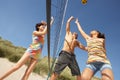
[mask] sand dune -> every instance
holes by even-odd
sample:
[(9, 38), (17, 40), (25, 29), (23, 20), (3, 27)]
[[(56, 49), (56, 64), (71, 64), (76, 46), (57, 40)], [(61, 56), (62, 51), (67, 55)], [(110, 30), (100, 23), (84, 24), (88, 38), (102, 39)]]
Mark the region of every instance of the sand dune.
[[(2, 75), (3, 74), (13, 66), (16, 64), (9, 61), (5, 58), (0, 58), (0, 75)], [(23, 66), (18, 70), (13, 73), (5, 79), (3, 80), (21, 80), (22, 77), (25, 71), (26, 67), (25, 65)], [(46, 77), (45, 76), (41, 76), (34, 73), (30, 73), (32, 74), (30, 75), (28, 80), (46, 80)]]

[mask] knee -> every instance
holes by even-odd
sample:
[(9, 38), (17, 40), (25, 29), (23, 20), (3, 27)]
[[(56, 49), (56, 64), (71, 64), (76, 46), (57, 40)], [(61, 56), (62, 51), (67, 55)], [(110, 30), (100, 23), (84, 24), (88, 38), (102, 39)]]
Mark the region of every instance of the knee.
[(102, 80), (113, 80), (108, 77), (104, 77), (106, 76), (102, 77)]
[(57, 80), (55, 79), (59, 76), (57, 75), (59, 74), (53, 73), (50, 79), (51, 80)]
[(19, 69), (21, 66), (20, 65), (16, 65), (12, 68), (15, 70)]
[(102, 80), (114, 80), (113, 74), (109, 72), (109, 74), (107, 71), (106, 73), (102, 73)]
[(82, 75), (81, 78), (81, 80), (90, 80), (90, 77), (85, 75)]
[(114, 80), (112, 77), (104, 75), (102, 75), (102, 80)]

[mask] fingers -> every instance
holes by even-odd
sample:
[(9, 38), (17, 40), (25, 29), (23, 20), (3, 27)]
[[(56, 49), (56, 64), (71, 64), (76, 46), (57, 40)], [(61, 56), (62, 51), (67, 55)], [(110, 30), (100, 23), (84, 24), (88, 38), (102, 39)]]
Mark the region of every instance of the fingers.
[(51, 16), (51, 20), (54, 20), (54, 18), (55, 17)]
[(72, 15), (70, 18), (71, 20), (75, 19)]
[(72, 16), (68, 19), (67, 23), (68, 22), (69, 22), (75, 18)]
[(77, 17), (75, 23), (78, 23), (79, 22), (78, 19)]
[(79, 22), (78, 19), (79, 18), (75, 18), (72, 16), (67, 20), (70, 21), (76, 19), (75, 22), (75, 23)]
[(75, 22), (76, 24), (79, 23), (78, 18), (74, 18), (72, 15), (67, 21), (68, 23), (75, 19), (76, 19)]

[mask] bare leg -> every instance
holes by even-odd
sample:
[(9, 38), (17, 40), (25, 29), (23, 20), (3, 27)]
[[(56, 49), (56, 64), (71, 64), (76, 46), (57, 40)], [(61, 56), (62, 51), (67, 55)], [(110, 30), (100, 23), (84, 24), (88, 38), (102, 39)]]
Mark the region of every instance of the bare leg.
[(53, 73), (50, 79), (51, 80), (56, 80), (58, 76), (56, 73)]
[(80, 75), (76, 77), (77, 79), (75, 80), (81, 80), (81, 76)]
[(23, 80), (27, 80), (30, 74), (33, 70), (37, 62), (37, 60), (33, 59), (31, 59), (30, 64), (26, 70), (26, 71), (22, 79)]
[(82, 80), (91, 80), (91, 79), (93, 75), (93, 71), (91, 69), (87, 68), (83, 71), (81, 78), (82, 76)]
[(113, 73), (111, 69), (104, 69), (102, 72), (102, 80), (114, 80), (114, 78)]
[(12, 73), (17, 70), (23, 65), (25, 64), (25, 63), (29, 58), (29, 54), (25, 53), (24, 54), (21, 58), (16, 64), (14, 67), (13, 67), (2, 76), (1, 75), (0, 80), (2, 80), (6, 77), (10, 75)]

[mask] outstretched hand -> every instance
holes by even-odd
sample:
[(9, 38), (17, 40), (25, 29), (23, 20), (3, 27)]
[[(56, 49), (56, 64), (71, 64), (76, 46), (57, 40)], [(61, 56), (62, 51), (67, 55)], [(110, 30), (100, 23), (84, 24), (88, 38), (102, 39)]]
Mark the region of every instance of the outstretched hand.
[(72, 15), (69, 19), (71, 20), (75, 19)]
[(75, 19), (72, 15), (68, 20), (67, 22), (69, 22), (74, 19)]
[(51, 20), (55, 21), (54, 20), (54, 17), (52, 16), (51, 15)]
[(79, 23), (79, 22), (77, 17), (75, 22), (76, 24)]

